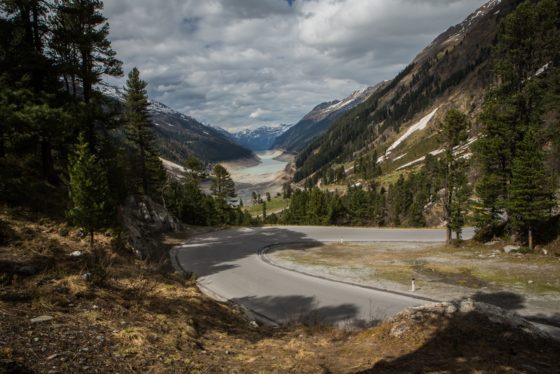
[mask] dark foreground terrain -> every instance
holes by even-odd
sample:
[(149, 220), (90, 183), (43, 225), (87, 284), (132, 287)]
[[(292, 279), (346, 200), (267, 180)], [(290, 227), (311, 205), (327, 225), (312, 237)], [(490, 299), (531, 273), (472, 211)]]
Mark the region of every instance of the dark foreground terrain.
[[(0, 214), (1, 225), (0, 252), (0, 373), (84, 373), (125, 372), (171, 373), (178, 372), (201, 373), (425, 373), (559, 373), (560, 343), (535, 334), (490, 321), (487, 316), (476, 312), (443, 313), (436, 308), (401, 313), (392, 320), (378, 323), (373, 327), (361, 331), (351, 332), (307, 322), (279, 328), (255, 327), (236, 306), (214, 301), (201, 294), (192, 281), (170, 271), (165, 261), (159, 264), (147, 264), (136, 260), (119, 246), (118, 235), (107, 233), (96, 237), (101, 255), (94, 256), (79, 231), (60, 222), (31, 214), (4, 210)], [(177, 243), (167, 238), (166, 245)]]

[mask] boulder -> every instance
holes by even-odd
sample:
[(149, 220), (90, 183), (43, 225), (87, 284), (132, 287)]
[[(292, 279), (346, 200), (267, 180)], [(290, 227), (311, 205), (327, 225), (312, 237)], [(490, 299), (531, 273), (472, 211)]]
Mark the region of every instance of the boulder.
[(477, 313), (484, 316), (491, 322), (508, 326), (512, 328), (520, 329), (529, 334), (541, 337), (548, 337), (547, 333), (537, 328), (530, 322), (513, 312), (505, 310), (499, 307), (481, 302), (477, 302), (471, 299), (464, 299), (462, 300), (429, 304), (416, 307), (407, 308), (390, 319), (390, 321), (393, 325), (389, 334), (394, 337), (400, 337), (409, 331), (413, 324), (420, 323), (430, 318), (452, 318), (456, 316), (462, 316), (472, 313)]
[(512, 245), (508, 245), (504, 247), (503, 250), (505, 253), (509, 253), (518, 251), (521, 247), (519, 246)]
[(45, 322), (53, 320), (53, 318), (52, 316), (44, 315), (42, 316), (41, 316), (34, 318), (31, 319), (30, 322), (35, 323)]
[(154, 239), (157, 235), (168, 232), (176, 232), (183, 228), (181, 223), (161, 205), (154, 202), (151, 198), (144, 196), (129, 196), (124, 205), (120, 207), (119, 214), (120, 223), (127, 234), (129, 243), (137, 257), (144, 259), (153, 258), (157, 257), (159, 246), (158, 242)]
[(36, 274), (37, 273), (37, 269), (33, 266), (21, 266), (16, 269), (16, 274), (23, 276), (32, 276)]

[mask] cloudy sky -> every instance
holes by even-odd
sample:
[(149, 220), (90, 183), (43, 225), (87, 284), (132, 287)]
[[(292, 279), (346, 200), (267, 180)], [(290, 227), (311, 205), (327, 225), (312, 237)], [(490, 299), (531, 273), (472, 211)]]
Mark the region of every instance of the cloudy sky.
[(482, 0), (159, 0), (105, 0), (105, 15), (109, 18), (113, 46), (127, 71), (137, 65), (148, 84), (150, 96), (205, 123), (232, 129), (296, 122), (318, 103), (348, 96), (352, 91), (392, 78), (438, 35), (450, 26), (460, 22), (486, 1)]

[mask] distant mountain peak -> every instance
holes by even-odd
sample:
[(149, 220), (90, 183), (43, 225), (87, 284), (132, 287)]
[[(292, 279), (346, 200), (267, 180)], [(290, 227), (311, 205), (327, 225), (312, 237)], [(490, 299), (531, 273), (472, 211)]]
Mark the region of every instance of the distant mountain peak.
[[(155, 127), (155, 132), (161, 157), (180, 164), (188, 157), (193, 155), (204, 161), (211, 162), (227, 161), (254, 157), (252, 151), (236, 143), (230, 136), (215, 128), (201, 123), (188, 115), (181, 113), (158, 101), (149, 100), (150, 105), (149, 110), (151, 118)], [(100, 83), (95, 88), (105, 96), (122, 103), (124, 103), (125, 89), (104, 83)]]
[(277, 138), (288, 130), (292, 126), (290, 125), (282, 124), (278, 126), (264, 126), (256, 128), (248, 128), (233, 132), (230, 132), (230, 136), (238, 143), (254, 151), (262, 151), (271, 149)]

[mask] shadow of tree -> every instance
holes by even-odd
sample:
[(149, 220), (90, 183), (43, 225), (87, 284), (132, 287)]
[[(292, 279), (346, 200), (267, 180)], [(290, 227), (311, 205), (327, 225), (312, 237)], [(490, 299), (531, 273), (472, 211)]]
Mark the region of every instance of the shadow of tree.
[[(418, 348), (411, 352), (392, 359), (383, 359), (370, 368), (358, 373), (424, 373), (431, 372), (464, 373), (482, 372), (503, 373), (519, 372), (530, 373), (560, 373), (557, 360), (560, 353), (560, 342), (529, 334), (521, 330), (504, 325), (490, 322), (487, 317), (477, 312), (472, 312), (465, 314), (455, 314), (450, 318), (441, 317), (427, 320), (407, 332), (408, 336), (394, 337), (387, 331), (384, 341), (387, 345), (397, 344), (419, 338), (427, 335), (425, 342)], [(510, 305), (519, 306), (521, 301), (511, 296)], [(499, 299), (505, 295), (492, 295)]]
[[(294, 242), (310, 245), (320, 245), (323, 244), (301, 233), (284, 228), (252, 228), (246, 229), (229, 230), (208, 234), (203, 237), (199, 237), (179, 247), (175, 254), (178, 261), (183, 270), (196, 273), (198, 277), (209, 276), (237, 266), (231, 263), (256, 254), (258, 249), (275, 244)], [(254, 234), (258, 233), (258, 237)]]
[(306, 325), (339, 325), (340, 323), (363, 324), (370, 321), (357, 320), (357, 316), (359, 312), (358, 308), (352, 304), (346, 304), (323, 306), (318, 305), (314, 297), (298, 295), (292, 295), (288, 296), (277, 296), (273, 297), (269, 296), (261, 297), (252, 296), (235, 299), (233, 301), (241, 304), (260, 315), (265, 315), (275, 322), (283, 324), (294, 323), (298, 323)]
[(493, 305), (500, 307), (504, 309), (513, 311), (522, 309), (524, 305), (525, 298), (518, 294), (510, 292), (500, 292), (488, 293), (478, 292), (470, 297), (473, 299), (473, 300)]

